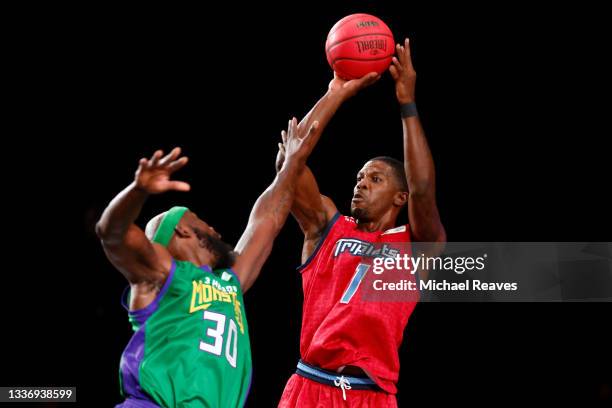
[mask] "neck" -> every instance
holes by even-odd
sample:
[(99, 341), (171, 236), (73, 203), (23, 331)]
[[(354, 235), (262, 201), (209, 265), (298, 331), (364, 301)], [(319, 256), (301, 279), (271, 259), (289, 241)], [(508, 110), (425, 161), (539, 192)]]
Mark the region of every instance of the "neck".
[(397, 219), (397, 214), (387, 213), (377, 220), (367, 221), (363, 221), (357, 220), (357, 229), (361, 231), (370, 232), (381, 231), (385, 231), (394, 227)]
[(208, 265), (213, 269), (215, 259), (214, 258), (211, 253), (207, 251), (200, 248), (195, 249), (189, 248), (178, 252), (178, 256), (181, 260), (190, 262), (198, 266)]

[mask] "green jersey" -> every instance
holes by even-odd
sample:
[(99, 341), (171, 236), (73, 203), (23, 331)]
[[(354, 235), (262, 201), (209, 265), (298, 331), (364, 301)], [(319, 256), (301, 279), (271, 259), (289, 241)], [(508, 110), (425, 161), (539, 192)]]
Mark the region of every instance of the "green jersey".
[(226, 408), (243, 406), (249, 391), (252, 366), (248, 329), (242, 294), (237, 276), (231, 269), (211, 270), (208, 266), (198, 267), (192, 263), (173, 260), (172, 267), (166, 282), (155, 300), (145, 308), (129, 312), (129, 319), (135, 332), (122, 355), (120, 373), (122, 392), (126, 399), (121, 407), (219, 407)]

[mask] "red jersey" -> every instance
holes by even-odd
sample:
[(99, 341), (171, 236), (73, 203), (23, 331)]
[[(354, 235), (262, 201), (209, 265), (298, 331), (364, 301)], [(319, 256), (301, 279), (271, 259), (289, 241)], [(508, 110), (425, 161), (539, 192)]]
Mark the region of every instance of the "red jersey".
[(302, 275), (304, 296), (303, 315), (300, 345), (301, 358), (308, 363), (334, 372), (342, 366), (350, 365), (360, 367), (385, 391), (392, 394), (397, 392), (396, 384), (399, 374), (399, 362), (398, 349), (401, 343), (404, 329), (417, 302), (378, 302), (361, 300), (360, 292), (366, 281), (362, 282), (369, 269), (364, 254), (375, 247), (394, 242), (410, 242), (409, 229), (406, 225), (386, 231), (366, 232), (358, 230), (356, 221), (352, 217), (342, 216), (338, 212), (331, 221), (321, 240), (311, 256), (299, 269)]

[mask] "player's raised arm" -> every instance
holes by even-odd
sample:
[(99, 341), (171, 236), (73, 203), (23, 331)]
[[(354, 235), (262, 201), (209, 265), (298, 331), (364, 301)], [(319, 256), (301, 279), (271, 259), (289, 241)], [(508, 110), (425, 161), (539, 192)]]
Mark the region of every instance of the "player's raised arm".
[[(306, 241), (318, 239), (330, 220), (337, 211), (336, 207), (329, 197), (321, 195), (315, 178), (310, 169), (306, 165), (299, 176), (294, 203), (291, 212), (298, 222), (305, 235)], [(327, 91), (301, 121), (298, 128), (300, 132), (309, 127), (316, 120), (319, 124), (312, 136), (315, 146), (321, 136), (325, 128), (342, 104), (356, 94), (362, 89), (374, 83), (381, 77), (373, 72), (361, 78), (348, 81), (341, 78), (334, 74), (334, 78), (330, 82)], [(277, 159), (277, 172), (280, 168), (284, 159), (284, 153), (282, 149), (282, 144), (279, 144), (279, 153)]]
[(156, 151), (150, 160), (141, 159), (133, 182), (115, 197), (106, 208), (96, 226), (96, 232), (110, 261), (128, 280), (132, 284), (143, 284), (153, 287), (164, 280), (170, 269), (171, 263), (171, 257), (167, 249), (160, 245), (154, 244), (146, 237), (144, 232), (134, 223), (140, 213), (147, 198), (150, 194), (157, 194), (172, 190), (181, 191), (188, 191), (191, 187), (185, 182), (170, 180), (171, 174), (184, 166), (188, 159), (184, 157), (180, 158), (180, 148), (175, 148), (172, 152), (164, 157), (161, 150)]
[(257, 277), (264, 263), (271, 251), (273, 242), (283, 226), (290, 211), (294, 198), (297, 178), (314, 146), (314, 137), (319, 123), (313, 120), (307, 132), (299, 132), (297, 121), (294, 117), (289, 123), (288, 131), (284, 133), (286, 157), (282, 166), (271, 185), (267, 188), (257, 200), (251, 212), (247, 226), (235, 248), (238, 256), (233, 268), (240, 280), (243, 292), (249, 289)]
[[(311, 170), (308, 166), (304, 166), (298, 177), (294, 202), (291, 209), (292, 214), (299, 224), (301, 229), (305, 236), (306, 241), (314, 241), (314, 247), (324, 229), (329, 221), (337, 211), (336, 206), (330, 198), (325, 196), (320, 193), (315, 177)], [(277, 172), (281, 170), (285, 155), (285, 141), (283, 136), (283, 143), (279, 143), (279, 150), (277, 155), (276, 166)], [(308, 258), (309, 254), (304, 257)]]
[(446, 233), (440, 219), (435, 196), (435, 171), (433, 159), (421, 124), (416, 111), (415, 98), (415, 91), (416, 73), (412, 64), (408, 39), (406, 39), (403, 46), (398, 44), (396, 48), (397, 56), (393, 58), (392, 63), (389, 70), (395, 82), (396, 97), (401, 106), (403, 129), (404, 157), (404, 164), (409, 190), (408, 208), (409, 214), (409, 222), (414, 240), (422, 242), (437, 242), (442, 243), (446, 241)]

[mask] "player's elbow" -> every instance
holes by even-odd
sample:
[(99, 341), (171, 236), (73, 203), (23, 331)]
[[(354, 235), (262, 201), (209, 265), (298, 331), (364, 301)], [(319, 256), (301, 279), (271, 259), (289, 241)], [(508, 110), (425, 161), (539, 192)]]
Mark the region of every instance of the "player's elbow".
[(101, 219), (96, 223), (95, 228), (95, 232), (97, 236), (102, 242), (103, 245), (107, 246), (111, 246), (123, 242), (124, 236), (123, 230), (120, 232), (112, 228), (105, 222)]

